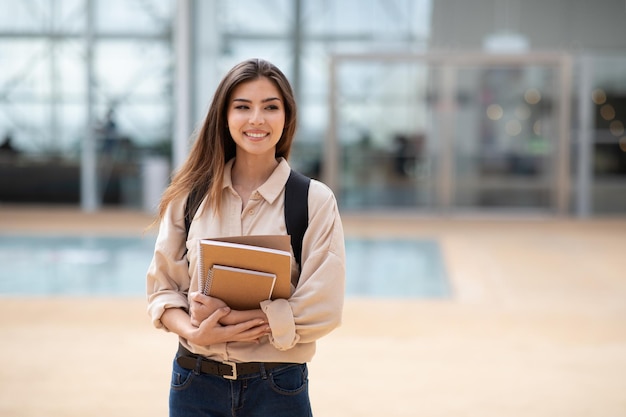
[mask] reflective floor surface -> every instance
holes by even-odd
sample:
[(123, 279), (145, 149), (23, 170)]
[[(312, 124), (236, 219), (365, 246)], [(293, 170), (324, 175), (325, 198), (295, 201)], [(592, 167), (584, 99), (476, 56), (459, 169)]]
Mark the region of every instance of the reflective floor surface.
[[(154, 245), (154, 237), (64, 236), (32, 236), (0, 235), (0, 295), (101, 295), (132, 296), (145, 294), (145, 274), (151, 259)], [(346, 240), (347, 272), (347, 285), (346, 292), (347, 296), (422, 298), (440, 298), (449, 296), (449, 288), (439, 247), (435, 239), (353, 239)]]

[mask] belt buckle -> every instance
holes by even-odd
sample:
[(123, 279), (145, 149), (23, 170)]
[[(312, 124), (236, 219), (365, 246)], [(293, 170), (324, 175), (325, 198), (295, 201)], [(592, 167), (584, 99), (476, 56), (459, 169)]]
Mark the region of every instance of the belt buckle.
[(223, 378), (231, 380), (236, 380), (237, 378), (237, 365), (235, 362), (227, 361), (222, 362), (222, 363), (231, 367), (231, 375), (223, 375)]

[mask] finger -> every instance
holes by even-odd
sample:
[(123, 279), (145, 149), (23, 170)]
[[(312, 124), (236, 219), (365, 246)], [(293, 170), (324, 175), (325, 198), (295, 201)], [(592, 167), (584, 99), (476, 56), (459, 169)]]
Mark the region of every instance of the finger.
[(192, 314), (197, 311), (198, 311), (198, 309), (202, 307), (202, 305), (193, 301), (189, 303), (189, 308), (190, 314)]
[(269, 330), (269, 326), (258, 326), (251, 329), (242, 332), (236, 335), (237, 341), (246, 341), (258, 343), (260, 338), (268, 335)]
[[(221, 326), (220, 330), (223, 332), (223, 336), (229, 341), (248, 341), (252, 339), (260, 337), (264, 332), (267, 325), (262, 321), (256, 319), (232, 325)], [(205, 326), (203, 322), (203, 326)]]
[(199, 309), (205, 307), (205, 304), (192, 300), (189, 304), (191, 309)]
[(218, 323), (220, 319), (221, 319), (230, 313), (231, 309), (228, 307), (223, 307), (216, 310), (208, 317), (208, 321), (210, 321), (213, 323)]
[(200, 315), (202, 311), (203, 306), (204, 305), (193, 302), (189, 304), (191, 305), (190, 306), (189, 313), (193, 320), (196, 316)]
[(192, 325), (192, 326), (197, 327), (199, 327), (201, 323), (200, 321), (196, 319), (192, 316), (190, 321)]
[(208, 301), (207, 300), (209, 297), (199, 292), (194, 292), (190, 294), (190, 299), (193, 301), (197, 303), (204, 304)]
[(244, 335), (244, 337), (260, 337), (267, 333), (269, 329), (269, 325), (261, 320), (255, 319), (232, 326), (237, 335)]

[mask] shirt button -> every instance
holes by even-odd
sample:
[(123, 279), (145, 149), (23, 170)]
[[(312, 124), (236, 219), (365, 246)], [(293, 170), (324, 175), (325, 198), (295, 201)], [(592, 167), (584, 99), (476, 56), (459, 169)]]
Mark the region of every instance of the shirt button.
[(251, 209), (247, 212), (251, 215), (255, 214), (254, 213), (254, 210), (252, 209)]

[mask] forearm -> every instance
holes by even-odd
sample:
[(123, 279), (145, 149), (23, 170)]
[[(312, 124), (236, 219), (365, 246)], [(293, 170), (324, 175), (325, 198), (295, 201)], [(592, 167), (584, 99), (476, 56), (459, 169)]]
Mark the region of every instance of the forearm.
[(253, 310), (231, 310), (231, 312), (219, 321), (224, 325), (231, 325), (241, 323), (250, 320), (254, 319), (258, 319), (266, 323), (268, 322), (267, 316), (265, 314), (261, 309), (257, 309)]
[(161, 321), (166, 328), (170, 331), (185, 339), (189, 339), (191, 334), (197, 327), (192, 325), (190, 316), (186, 311), (180, 308), (169, 308), (164, 311), (161, 317)]

